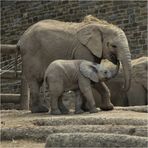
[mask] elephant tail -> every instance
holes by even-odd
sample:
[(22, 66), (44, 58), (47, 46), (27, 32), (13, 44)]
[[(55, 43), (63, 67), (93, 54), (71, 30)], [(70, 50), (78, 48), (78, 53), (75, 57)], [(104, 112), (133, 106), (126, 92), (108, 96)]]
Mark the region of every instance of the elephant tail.
[(11, 54), (16, 54), (20, 52), (20, 50), (19, 45), (15, 44), (16, 45), (10, 44), (2, 44), (0, 45), (1, 47), (1, 54), (6, 54), (4, 55)]
[(44, 76), (43, 87), (43, 96), (45, 100), (46, 98), (46, 83), (47, 85), (46, 81), (47, 83), (47, 78), (48, 77)]

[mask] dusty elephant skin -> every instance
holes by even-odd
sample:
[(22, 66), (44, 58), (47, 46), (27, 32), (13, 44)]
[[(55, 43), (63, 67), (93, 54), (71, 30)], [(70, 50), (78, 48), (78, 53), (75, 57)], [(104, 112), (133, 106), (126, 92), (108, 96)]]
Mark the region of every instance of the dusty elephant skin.
[[(129, 49), (128, 42), (125, 33), (118, 27), (96, 18), (91, 16), (86, 16), (82, 22), (78, 23), (74, 23), (64, 22), (53, 20), (44, 20), (37, 23), (28, 28), (17, 43), (16, 51), (18, 51), (18, 47), (21, 54), (23, 63), (23, 71), (28, 82), (30, 90), (31, 102), (31, 110), (33, 113), (42, 112), (46, 112), (49, 110), (41, 103), (41, 99), (39, 97), (39, 90), (42, 84), (43, 80), (44, 73), (48, 65), (53, 61), (59, 59), (83, 59), (99, 63), (103, 58), (107, 59), (116, 64), (120, 61), (124, 69), (125, 86), (124, 90), (128, 90), (130, 86), (131, 74), (131, 55)], [(104, 82), (99, 82), (97, 88), (102, 98), (101, 101), (102, 106), (101, 109), (106, 110), (114, 109), (107, 103), (110, 102), (110, 93), (108, 88)], [(6, 50), (8, 54), (12, 49), (14, 52), (14, 45), (2, 45), (1, 48), (2, 53)]]
[[(132, 74), (131, 87), (128, 92), (126, 92), (122, 91), (122, 90), (123, 72), (122, 67), (120, 70), (117, 76), (107, 82), (105, 82), (109, 88), (111, 93), (111, 102), (116, 106), (130, 106), (147, 105), (148, 103), (148, 87), (147, 83), (148, 77), (148, 57), (140, 57), (140, 58), (132, 60)], [(97, 106), (99, 106), (99, 100), (101, 100), (101, 98), (99, 94), (93, 89), (95, 95), (94, 96)]]
[[(96, 105), (93, 97), (92, 90), (91, 86), (92, 82), (99, 82), (107, 80), (113, 77), (117, 73), (118, 69), (116, 71), (115, 66), (113, 68), (113, 64), (108, 67), (106, 62), (106, 65), (100, 64), (95, 63), (84, 60), (56, 60), (50, 64), (45, 72), (44, 81), (44, 95), (45, 93), (46, 84), (47, 84), (51, 99), (51, 114), (67, 114), (69, 111), (64, 105), (62, 102), (62, 96), (65, 90), (66, 91), (72, 90), (76, 91), (80, 91), (85, 97), (87, 102), (88, 108), (90, 113), (95, 113), (99, 111), (96, 109)], [(83, 97), (77, 97), (75, 101), (75, 113), (79, 114), (83, 112), (82, 108), (81, 110), (82, 102), (85, 100), (80, 99)], [(108, 104), (112, 104), (109, 101)]]

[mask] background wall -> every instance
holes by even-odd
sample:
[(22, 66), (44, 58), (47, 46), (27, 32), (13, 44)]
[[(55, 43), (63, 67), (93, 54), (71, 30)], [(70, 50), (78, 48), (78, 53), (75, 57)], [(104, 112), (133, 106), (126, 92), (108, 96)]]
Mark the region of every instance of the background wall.
[(146, 38), (147, 40), (147, 2), (142, 0), (136, 1), (108, 1), (104, 0), (100, 1), (80, 1), (76, 0), (72, 1), (49, 1), (45, 0), (31, 1), (18, 1), (14, 0), (14, 1), (2, 0), (1, 11), (1, 30), (2, 40), (1, 38), (2, 43), (17, 43), (20, 37), (27, 28), (31, 25), (41, 20), (46, 19), (53, 19), (65, 21), (71, 21), (80, 22), (85, 15), (91, 14), (99, 18), (104, 19), (111, 23), (115, 24), (121, 27), (125, 32), (127, 36), (131, 50), (133, 58), (143, 56), (141, 55), (146, 55), (147, 47)]

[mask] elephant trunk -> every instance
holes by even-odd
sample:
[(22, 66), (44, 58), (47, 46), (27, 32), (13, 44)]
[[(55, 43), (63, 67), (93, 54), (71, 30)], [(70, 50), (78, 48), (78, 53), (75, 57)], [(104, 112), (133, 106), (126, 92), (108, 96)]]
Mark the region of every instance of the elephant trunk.
[(126, 48), (126, 52), (125, 52), (121, 54), (120, 53), (120, 57), (119, 55), (120, 59), (123, 69), (125, 82), (124, 81), (124, 86), (123, 90), (126, 91), (128, 91), (130, 87), (131, 81), (131, 56), (130, 52), (128, 48)]
[(116, 77), (117, 73), (118, 74), (120, 66), (120, 62), (118, 60), (117, 63), (116, 69), (113, 73), (113, 74), (112, 78)]

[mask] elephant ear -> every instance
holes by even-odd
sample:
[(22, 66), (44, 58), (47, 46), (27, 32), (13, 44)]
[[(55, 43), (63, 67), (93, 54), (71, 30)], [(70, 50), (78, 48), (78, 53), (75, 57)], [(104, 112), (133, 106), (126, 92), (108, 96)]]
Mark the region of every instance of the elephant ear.
[(81, 74), (87, 78), (88, 78), (94, 82), (99, 82), (98, 73), (97, 66), (92, 63), (93, 62), (84, 61), (82, 62), (81, 62), (80, 66), (80, 70)]
[(99, 58), (103, 57), (102, 56), (102, 43), (103, 39), (102, 32), (98, 29), (100, 28), (94, 25), (89, 25), (87, 26), (86, 26), (80, 29), (77, 33), (78, 40), (91, 51), (92, 54)]

